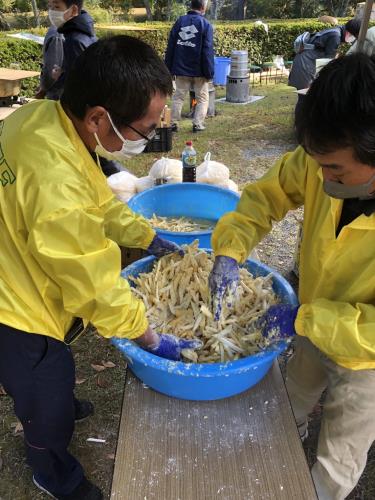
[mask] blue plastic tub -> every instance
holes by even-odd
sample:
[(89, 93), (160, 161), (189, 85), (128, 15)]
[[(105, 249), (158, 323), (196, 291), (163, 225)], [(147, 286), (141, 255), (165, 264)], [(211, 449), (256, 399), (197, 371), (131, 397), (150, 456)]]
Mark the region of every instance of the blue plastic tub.
[[(154, 213), (159, 216), (174, 217), (185, 217), (211, 220), (214, 226), (218, 219), (226, 212), (235, 210), (239, 199), (239, 195), (229, 190), (212, 185), (197, 183), (179, 183), (177, 184), (168, 184), (152, 188), (136, 195), (129, 200), (128, 205), (132, 210), (148, 218), (152, 217)], [(157, 233), (162, 237), (179, 244), (188, 244), (198, 239), (200, 248), (211, 248), (211, 240), (212, 230), (180, 233), (157, 229)]]
[[(148, 386), (159, 392), (176, 398), (192, 400), (213, 400), (225, 398), (242, 392), (255, 385), (266, 375), (274, 360), (286, 347), (285, 343), (272, 346), (260, 353), (238, 360), (226, 363), (198, 364), (170, 361), (159, 357), (145, 351), (131, 341), (124, 339), (113, 338), (112, 342), (123, 354), (128, 362), (128, 366), (135, 375)], [(283, 303), (294, 305), (299, 304), (292, 288), (284, 278), (267, 266), (258, 262), (249, 260), (244, 264), (254, 276), (263, 276), (273, 272), (273, 289)], [(155, 258), (147, 257), (132, 264), (123, 270), (123, 277), (135, 276), (143, 272), (151, 272)]]
[(227, 81), (227, 77), (230, 72), (231, 58), (225, 57), (214, 57), (214, 78), (213, 83), (216, 85), (220, 85), (225, 86)]

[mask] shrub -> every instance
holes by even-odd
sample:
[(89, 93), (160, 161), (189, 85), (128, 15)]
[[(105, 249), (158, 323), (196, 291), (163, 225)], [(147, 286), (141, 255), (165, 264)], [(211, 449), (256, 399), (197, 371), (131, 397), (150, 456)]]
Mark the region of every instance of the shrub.
[[(307, 31), (314, 32), (325, 28), (328, 26), (315, 20), (298, 20), (285, 22), (277, 21), (269, 23), (269, 31), (268, 35), (262, 27), (255, 26), (253, 22), (217, 23), (214, 26), (215, 54), (219, 56), (230, 56), (232, 49), (248, 49), (251, 63), (258, 64), (272, 59), (274, 55), (282, 55), (286, 61), (293, 58), (293, 43), (298, 34)], [(108, 36), (117, 33), (127, 34), (140, 38), (154, 47), (161, 56), (165, 53), (169, 32), (171, 28), (171, 23), (145, 23), (137, 26), (145, 28), (138, 31), (119, 30), (114, 31), (108, 30), (99, 30), (99, 34)]]
[[(274, 21), (269, 22), (269, 33), (267, 34), (262, 27), (256, 26), (251, 22), (219, 23), (215, 24), (214, 38), (215, 42), (215, 54), (221, 56), (230, 56), (232, 49), (248, 49), (251, 63), (256, 64), (272, 60), (274, 55), (282, 55), (286, 61), (293, 58), (293, 42), (297, 35), (305, 31), (315, 32), (328, 26), (313, 20), (297, 20), (288, 22)], [(21, 63), (21, 69), (28, 69), (39, 70), (42, 57), (42, 51), (40, 46), (32, 42), (11, 39), (5, 37), (1, 38), (0, 32), (0, 66), (4, 67), (13, 62)], [(172, 23), (157, 22), (137, 24), (137, 30), (125, 29), (107, 30), (96, 28), (97, 36), (111, 36), (117, 34), (125, 34), (139, 38), (150, 44), (160, 55), (164, 55)], [(23, 82), (23, 91), (30, 96), (37, 85), (37, 79), (28, 79)], [(44, 30), (29, 30), (41, 34)], [(340, 52), (345, 52), (346, 47), (342, 46)]]

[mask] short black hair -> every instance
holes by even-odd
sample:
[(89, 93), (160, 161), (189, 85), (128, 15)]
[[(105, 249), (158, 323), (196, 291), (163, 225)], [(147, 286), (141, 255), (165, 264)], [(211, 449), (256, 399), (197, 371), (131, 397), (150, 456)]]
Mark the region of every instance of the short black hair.
[(77, 5), (78, 8), (80, 12), (81, 12), (83, 5), (83, 0), (63, 0), (66, 5), (68, 8), (72, 6), (73, 5)]
[(207, 4), (207, 0), (191, 0), (191, 8), (194, 10), (201, 10), (206, 8)]
[(298, 141), (308, 153), (324, 154), (348, 147), (353, 148), (356, 159), (362, 163), (375, 167), (375, 58), (361, 53), (341, 57), (332, 61), (322, 68), (306, 95), (296, 109), (295, 126)]
[(354, 18), (350, 20), (344, 25), (345, 30), (349, 32), (356, 38), (358, 38), (359, 33), (361, 25), (361, 19), (355, 18)]
[(165, 97), (172, 93), (172, 81), (170, 73), (162, 60), (152, 48), (142, 41), (133, 37), (120, 35), (109, 38), (104, 38), (91, 45), (77, 58), (67, 76), (61, 100), (63, 106), (79, 119), (83, 119), (88, 107), (102, 106), (110, 113), (113, 120), (117, 126), (129, 124), (141, 118), (146, 114), (152, 97), (158, 92)]

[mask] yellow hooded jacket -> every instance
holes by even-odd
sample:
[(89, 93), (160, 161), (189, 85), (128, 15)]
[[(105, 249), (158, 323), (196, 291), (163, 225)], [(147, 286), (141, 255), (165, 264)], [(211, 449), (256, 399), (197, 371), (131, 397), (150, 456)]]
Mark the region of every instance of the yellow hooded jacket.
[(80, 317), (92, 323), (102, 335), (135, 338), (143, 334), (147, 327), (143, 303), (133, 296), (127, 281), (120, 277), (120, 251), (118, 245), (147, 249), (155, 234), (146, 220), (135, 214), (125, 205), (115, 199), (100, 169), (92, 158), (60, 103), (52, 101), (38, 101), (23, 106), (0, 124), (0, 231), (1, 239), (0, 262), (0, 322), (23, 331), (47, 335), (62, 341), (72, 322), (73, 317)]
[(216, 227), (211, 240), (216, 255), (227, 255), (242, 263), (253, 247), (271, 230), (272, 220), (280, 221), (288, 211), (304, 204), (304, 218), (299, 271), (300, 275), (299, 298), (301, 306), (294, 326), (298, 334), (307, 337), (334, 362), (349, 369), (375, 369), (375, 213), (369, 216), (363, 214), (344, 227), (336, 238), (336, 231), (340, 218), (343, 201), (329, 197), (323, 190), (323, 180), (320, 166), (299, 146), (293, 153), (288, 153), (258, 182), (246, 186), (236, 210), (223, 216)]

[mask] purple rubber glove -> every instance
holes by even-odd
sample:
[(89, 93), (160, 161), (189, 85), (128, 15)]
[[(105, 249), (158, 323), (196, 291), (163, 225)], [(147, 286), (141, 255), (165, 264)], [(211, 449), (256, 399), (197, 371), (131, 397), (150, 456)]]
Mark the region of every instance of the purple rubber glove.
[(181, 350), (186, 349), (198, 349), (202, 347), (202, 343), (198, 340), (189, 340), (181, 339), (173, 335), (167, 334), (158, 334), (159, 342), (156, 346), (152, 347), (144, 347), (144, 349), (158, 356), (169, 359), (175, 361), (179, 361), (181, 358)]
[(211, 298), (215, 321), (219, 320), (221, 314), (224, 297), (227, 295), (226, 300), (230, 308), (234, 300), (236, 291), (239, 281), (239, 267), (237, 261), (231, 257), (223, 256), (217, 256), (215, 259), (214, 265), (209, 277), (209, 285), (211, 292)]
[(181, 256), (185, 255), (181, 247), (175, 243), (167, 240), (156, 235), (155, 236), (147, 250), (151, 254), (158, 258), (160, 258), (168, 254), (178, 252)]
[(278, 304), (269, 307), (269, 308), (257, 322), (257, 326), (262, 330), (262, 336), (272, 341), (288, 339), (296, 335), (294, 325), (299, 307), (298, 306), (294, 306), (282, 304)]

